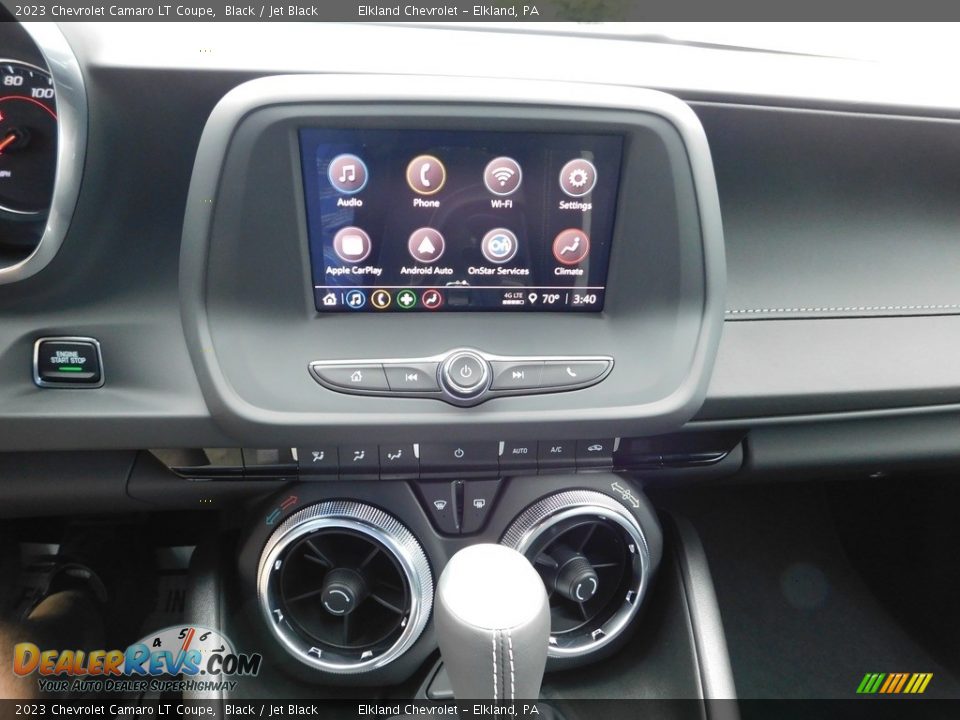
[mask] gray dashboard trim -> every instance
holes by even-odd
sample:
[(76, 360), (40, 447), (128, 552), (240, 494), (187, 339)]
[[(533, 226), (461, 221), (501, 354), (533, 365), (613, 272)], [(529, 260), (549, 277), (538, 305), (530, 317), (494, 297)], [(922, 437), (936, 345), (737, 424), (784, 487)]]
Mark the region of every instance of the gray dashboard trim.
[[(181, 248), (180, 283), (182, 319), (190, 353), (205, 397), (215, 417), (227, 422), (235, 419), (261, 427), (298, 427), (330, 423), (333, 417), (319, 413), (291, 413), (261, 408), (246, 401), (235, 391), (217, 361), (212, 333), (206, 309), (209, 244), (217, 193), (226, 156), (236, 128), (244, 117), (260, 108), (301, 103), (449, 103), (486, 108), (502, 105), (540, 106), (633, 111), (656, 115), (667, 121), (680, 135), (688, 154), (703, 243), (704, 303), (696, 346), (683, 382), (671, 395), (641, 406), (627, 406), (582, 413), (582, 420), (616, 422), (646, 417), (692, 414), (702, 402), (722, 330), (725, 283), (725, 262), (720, 211), (709, 146), (699, 120), (689, 106), (678, 99), (657, 91), (582, 84), (423, 76), (333, 75), (268, 77), (244, 83), (227, 94), (215, 107), (201, 137), (190, 185)], [(481, 421), (493, 425), (506, 418), (533, 421), (546, 420), (546, 412), (520, 412), (489, 414)]]
[(732, 429), (747, 429), (755, 427), (772, 427), (829, 424), (851, 421), (861, 421), (891, 419), (905, 420), (933, 416), (960, 416), (960, 402), (940, 405), (915, 405), (867, 410), (775, 415), (747, 415), (737, 418), (695, 419), (686, 425), (684, 429), (690, 432)]
[[(678, 540), (677, 555), (681, 578), (685, 593), (704, 700), (735, 700), (737, 696), (731, 663), (718, 602), (704, 548), (694, 525), (684, 518), (672, 516), (675, 533)], [(740, 717), (735, 706), (730, 704), (716, 704), (710, 706), (708, 716), (725, 720), (736, 720)]]
[(54, 83), (58, 123), (57, 159), (53, 194), (45, 228), (36, 248), (29, 256), (14, 264), (0, 267), (0, 285), (20, 281), (38, 273), (49, 264), (59, 250), (64, 240), (76, 206), (83, 172), (87, 135), (87, 101), (83, 78), (78, 61), (66, 39), (56, 24), (49, 22), (30, 22), (22, 24), (43, 55)]

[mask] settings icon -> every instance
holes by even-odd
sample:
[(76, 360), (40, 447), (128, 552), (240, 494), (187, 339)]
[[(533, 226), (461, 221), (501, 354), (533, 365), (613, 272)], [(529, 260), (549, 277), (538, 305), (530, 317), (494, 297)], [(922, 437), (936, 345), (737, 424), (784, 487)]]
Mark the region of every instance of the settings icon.
[(568, 180), (570, 185), (579, 189), (586, 185), (589, 178), (587, 171), (582, 168), (576, 168), (568, 174)]
[(560, 176), (560, 186), (564, 193), (571, 197), (582, 197), (592, 192), (597, 180), (597, 174), (595, 166), (588, 160), (582, 158), (578, 158), (568, 162), (563, 166)]

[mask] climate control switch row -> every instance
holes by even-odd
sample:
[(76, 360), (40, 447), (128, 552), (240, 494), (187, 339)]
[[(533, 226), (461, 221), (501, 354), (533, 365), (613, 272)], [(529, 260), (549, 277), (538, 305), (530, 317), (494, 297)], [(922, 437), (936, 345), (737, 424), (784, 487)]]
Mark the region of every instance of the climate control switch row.
[(370, 359), (339, 361), (317, 361), (310, 364), (310, 373), (317, 382), (334, 391), (353, 394), (440, 399), (455, 405), (468, 406), (501, 396), (555, 392), (585, 388), (601, 381), (611, 372), (614, 363), (612, 357), (514, 357), (493, 355), (472, 349), (456, 349), (442, 355), (424, 358), (389, 360)]

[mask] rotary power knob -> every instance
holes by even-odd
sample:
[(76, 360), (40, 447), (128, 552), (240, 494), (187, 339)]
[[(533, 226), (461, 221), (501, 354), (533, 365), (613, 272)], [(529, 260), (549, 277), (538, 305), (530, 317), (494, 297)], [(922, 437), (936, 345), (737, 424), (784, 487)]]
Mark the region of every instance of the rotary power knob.
[(489, 365), (485, 359), (476, 352), (466, 350), (452, 353), (441, 365), (441, 382), (445, 390), (456, 397), (466, 399), (478, 397), (487, 390), (490, 384), (491, 374)]

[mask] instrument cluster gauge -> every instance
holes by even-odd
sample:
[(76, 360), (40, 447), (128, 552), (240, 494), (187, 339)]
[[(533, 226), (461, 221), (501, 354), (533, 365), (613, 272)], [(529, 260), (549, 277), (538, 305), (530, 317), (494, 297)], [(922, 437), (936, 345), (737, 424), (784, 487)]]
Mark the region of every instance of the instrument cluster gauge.
[[(50, 207), (56, 169), (58, 128), (54, 85), (50, 74), (38, 67), (18, 61), (0, 59), (0, 217), (27, 222), (38, 222), (44, 219)], [(0, 237), (0, 243), (12, 239)]]

